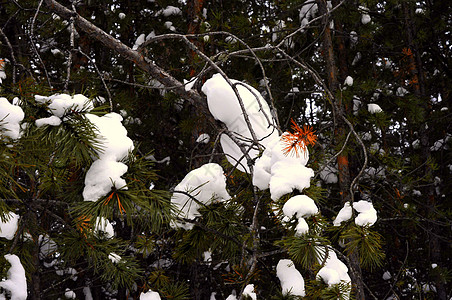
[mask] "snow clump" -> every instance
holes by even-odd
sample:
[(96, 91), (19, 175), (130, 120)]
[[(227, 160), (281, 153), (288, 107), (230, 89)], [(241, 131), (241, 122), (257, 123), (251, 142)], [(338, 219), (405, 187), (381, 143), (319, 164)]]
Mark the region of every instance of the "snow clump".
[(14, 237), (18, 227), (19, 216), (12, 212), (7, 213), (9, 214), (5, 214), (6, 219), (4, 223), (0, 218), (0, 238), (5, 238), (8, 240), (12, 240)]
[[(298, 156), (294, 156), (286, 155), (283, 150), (286, 146), (280, 138), (276, 137), (269, 143), (262, 155), (257, 161), (255, 165), (253, 177), (253, 184), (262, 190), (270, 188), (271, 200), (277, 200), (282, 196), (296, 189), (300, 191), (310, 186), (310, 178), (314, 176), (313, 170), (306, 167), (309, 157), (308, 149), (302, 151)], [(289, 133), (284, 133), (284, 135)]]
[(0, 57), (0, 84), (1, 84), (3, 79), (6, 79), (6, 74), (4, 70), (5, 70), (5, 65), (7, 60), (5, 59), (1, 59)]
[(103, 217), (97, 217), (95, 224), (94, 231), (95, 234), (100, 235), (101, 235), (106, 238), (109, 239), (114, 237), (114, 230), (112, 225), (109, 221), (109, 220)]
[(304, 280), (300, 272), (295, 268), (294, 264), (291, 260), (287, 259), (283, 259), (278, 262), (276, 269), (277, 271), (277, 276), (281, 282), (282, 292), (285, 295), (290, 293), (291, 295), (304, 297), (305, 295)]
[(154, 292), (151, 290), (149, 290), (149, 291), (145, 293), (143, 291), (140, 295), (140, 300), (161, 300), (160, 296), (158, 292)]
[(348, 221), (352, 216), (352, 208), (350, 204), (350, 202), (346, 202), (343, 207), (339, 212), (334, 221), (333, 220), (333, 225), (336, 226), (340, 226), (342, 222)]
[(257, 300), (257, 296), (255, 292), (254, 291), (254, 285), (252, 284), (248, 284), (243, 291), (243, 296), (247, 296), (251, 298), (253, 300)]
[(127, 172), (128, 167), (122, 162), (134, 148), (133, 142), (127, 135), (127, 131), (121, 122), (123, 119), (118, 113), (110, 113), (101, 117), (91, 114), (86, 114), (87, 119), (96, 126), (102, 148), (96, 151), (99, 157), (98, 160), (94, 161), (87, 173), (85, 179), (85, 187), (83, 191), (83, 196), (85, 201), (96, 201), (110, 192), (111, 188), (115, 187), (119, 189), (127, 189), (126, 182), (120, 177)]
[(366, 200), (362, 200), (357, 202), (353, 203), (353, 208), (358, 212), (358, 216), (355, 219), (355, 224), (359, 226), (372, 226), (377, 220), (377, 212), (374, 208), (371, 202), (365, 201)]
[(209, 143), (210, 139), (210, 136), (208, 134), (204, 133), (199, 135), (196, 141), (196, 143), (203, 143), (205, 144)]
[(20, 136), (20, 123), (24, 118), (24, 113), (21, 107), (11, 104), (5, 97), (0, 97), (0, 133), (3, 135), (8, 137), (12, 139), (18, 139)]
[[(23, 300), (27, 299), (27, 284), (26, 280), (25, 271), (18, 256), (11, 254), (7, 254), (3, 256), (11, 265), (7, 273), (7, 279), (0, 282), (0, 287), (7, 290), (11, 293), (11, 300)], [(6, 299), (4, 293), (0, 294), (0, 298)]]
[(301, 235), (306, 234), (309, 230), (308, 225), (304, 217), (308, 217), (316, 214), (319, 212), (318, 208), (313, 200), (309, 197), (305, 195), (298, 195), (289, 199), (284, 205), (282, 210), (283, 210), (284, 215), (291, 218), (295, 215), (298, 219), (298, 223), (296, 227), (296, 235)]
[(120, 256), (117, 254), (113, 252), (111, 253), (110, 253), (108, 257), (112, 262), (112, 263), (116, 263), (115, 264), (119, 262), (121, 260), (121, 256)]
[(372, 104), (368, 104), (368, 109), (369, 113), (373, 114), (378, 113), (384, 112), (383, 111), (379, 105), (378, 104), (370, 103)]
[(364, 200), (360, 200), (362, 201), (354, 202), (351, 206), (350, 202), (346, 202), (343, 207), (339, 212), (336, 218), (333, 222), (333, 226), (340, 226), (342, 222), (348, 221), (352, 216), (352, 206), (358, 213), (355, 219), (355, 224), (359, 226), (372, 226), (377, 220), (377, 212), (373, 206), (372, 203)]
[[(171, 201), (180, 212), (179, 217), (193, 220), (201, 214), (198, 211), (200, 206), (193, 198), (202, 203), (208, 205), (215, 201), (223, 201), (231, 198), (226, 189), (226, 177), (224, 176), (222, 167), (215, 163), (208, 163), (188, 173), (180, 183), (175, 188), (172, 196)], [(194, 224), (183, 222), (175, 222), (171, 226), (182, 228), (189, 230), (193, 228)]]
[(47, 104), (47, 108), (55, 117), (63, 118), (65, 114), (71, 111), (89, 111), (94, 108), (93, 103), (88, 98), (81, 94), (77, 94), (72, 96), (67, 94), (53, 94), (55, 95), (47, 96), (35, 95), (36, 102), (43, 104)]
[(345, 85), (352, 86), (354, 81), (353, 82), (353, 78), (351, 76), (347, 76), (344, 83)]
[[(317, 274), (317, 278), (322, 280), (330, 287), (341, 282), (350, 283), (351, 280), (348, 274), (348, 269), (346, 265), (338, 259), (335, 252), (330, 249), (327, 253), (328, 257), (326, 260), (324, 267), (321, 268)], [(323, 262), (323, 258), (319, 258), (319, 262)]]
[(367, 7), (363, 6), (359, 6), (359, 9), (361, 13), (361, 23), (364, 25), (368, 24), (371, 20), (371, 18), (369, 14), (369, 9)]
[(132, 50), (137, 50), (139, 47), (140, 46), (145, 42), (145, 34), (143, 33), (144, 34), (140, 34), (137, 38), (132, 48)]
[[(259, 154), (259, 150), (252, 142), (252, 136), (244, 117), (238, 98), (232, 88), (221, 74), (214, 74), (210, 79), (206, 81), (202, 87), (202, 92), (206, 95), (209, 109), (214, 118), (224, 123), (237, 139), (241, 140), (249, 155), (253, 159)], [(231, 79), (232, 84), (234, 84), (237, 89), (251, 124), (251, 127), (255, 134), (258, 141), (262, 146), (266, 147), (269, 141), (278, 136), (278, 132), (275, 128), (275, 123), (272, 117), (269, 106), (260, 93), (255, 89), (247, 84)], [(229, 162), (234, 166), (238, 164), (238, 169), (243, 172), (249, 172), (249, 168), (246, 163), (246, 160), (241, 150), (229, 136), (222, 134), (220, 138), (220, 142), (224, 152)]]

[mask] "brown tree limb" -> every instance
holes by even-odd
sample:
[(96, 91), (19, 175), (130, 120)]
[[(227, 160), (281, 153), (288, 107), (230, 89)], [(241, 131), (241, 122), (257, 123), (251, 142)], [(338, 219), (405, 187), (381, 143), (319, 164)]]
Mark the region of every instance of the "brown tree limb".
[[(210, 115), (205, 98), (196, 91), (192, 90), (186, 91), (184, 85), (178, 80), (172, 76), (162, 68), (144, 56), (139, 52), (132, 49), (117, 39), (113, 37), (84, 18), (77, 13), (67, 8), (54, 0), (45, 0), (45, 2), (50, 11), (54, 12), (62, 18), (68, 20), (73, 19), (75, 24), (78, 28), (86, 33), (91, 37), (100, 42), (108, 48), (116, 52), (126, 59), (131, 61), (138, 67), (165, 86), (174, 87), (173, 92), (197, 107), (204, 113), (208, 119)], [(210, 117), (212, 123), (214, 124), (213, 118)]]

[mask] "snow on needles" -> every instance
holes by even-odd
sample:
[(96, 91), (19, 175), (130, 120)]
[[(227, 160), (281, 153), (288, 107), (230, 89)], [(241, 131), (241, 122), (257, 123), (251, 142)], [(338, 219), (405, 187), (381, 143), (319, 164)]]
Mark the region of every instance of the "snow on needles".
[(277, 200), (282, 196), (293, 191), (295, 189), (300, 191), (310, 186), (310, 178), (314, 176), (314, 173), (312, 169), (306, 167), (309, 158), (309, 154), (307, 149), (302, 152), (298, 157), (284, 154), (284, 149), (286, 146), (280, 138), (276, 137), (269, 142), (261, 157), (257, 160), (254, 171), (253, 184), (262, 190), (270, 188), (270, 191), (272, 200)]
[[(0, 282), (0, 287), (11, 292), (11, 300), (23, 300), (27, 299), (27, 286), (25, 272), (20, 260), (16, 255), (8, 254), (4, 255), (4, 257), (11, 265), (7, 273), (7, 279)], [(0, 296), (4, 297), (3, 292)]]
[(353, 208), (359, 213), (357, 217), (355, 219), (355, 224), (359, 226), (372, 226), (377, 220), (377, 213), (372, 204), (373, 203), (363, 200), (353, 203)]
[[(327, 285), (332, 286), (341, 282), (350, 283), (351, 280), (348, 274), (348, 269), (346, 265), (338, 259), (336, 253), (330, 249), (327, 253), (328, 257), (324, 265), (317, 274), (317, 278), (321, 278)], [(320, 258), (319, 261), (321, 262), (324, 258)]]
[(5, 217), (8, 219), (4, 223), (1, 219), (0, 222), (0, 236), (1, 238), (5, 238), (11, 241), (14, 237), (18, 227), (19, 216), (13, 212), (9, 212)]
[[(252, 136), (245, 119), (237, 97), (233, 89), (221, 74), (216, 74), (206, 81), (202, 87), (202, 92), (206, 95), (209, 109), (214, 118), (224, 123), (227, 127), (239, 140), (243, 141), (245, 148), (252, 148), (249, 152), (249, 157), (254, 158), (259, 154), (259, 150), (252, 144)], [(267, 143), (273, 138), (278, 136), (269, 106), (258, 91), (252, 87), (244, 83), (231, 79), (231, 81), (237, 89), (244, 106), (254, 132), (260, 144), (266, 147)], [(227, 155), (226, 157), (231, 164), (235, 165), (239, 162), (238, 169), (242, 171), (249, 171), (246, 161), (243, 154), (240, 149), (227, 135), (223, 134), (220, 140), (223, 150)]]
[(304, 280), (300, 272), (295, 268), (294, 264), (291, 260), (287, 259), (283, 259), (278, 262), (277, 268), (276, 266), (277, 276), (281, 283), (282, 290), (282, 294), (285, 295), (290, 293), (291, 295), (304, 297), (305, 295)]
[(158, 292), (155, 292), (151, 290), (149, 290), (149, 291), (145, 293), (143, 291), (140, 295), (140, 300), (161, 300), (161, 298)]
[(0, 97), (0, 133), (12, 139), (18, 139), (20, 136), (20, 123), (24, 118), (24, 113), (21, 107), (11, 104), (5, 97)]
[(359, 226), (372, 226), (377, 220), (377, 212), (374, 207), (372, 203), (364, 200), (360, 200), (362, 201), (354, 202), (351, 206), (350, 202), (346, 202), (343, 207), (339, 212), (336, 218), (333, 222), (333, 226), (340, 226), (342, 222), (349, 220), (352, 216), (352, 206), (358, 213), (355, 219), (355, 224)]
[(132, 140), (127, 135), (127, 131), (121, 123), (122, 117), (116, 113), (110, 113), (101, 117), (86, 113), (86, 117), (96, 126), (102, 147), (97, 153), (99, 157), (91, 166), (88, 171), (85, 178), (85, 187), (83, 193), (84, 201), (96, 201), (100, 198), (108, 194), (113, 186), (118, 189), (127, 189), (126, 181), (120, 177), (127, 172), (128, 167), (122, 162), (134, 148)]
[(296, 227), (296, 234), (301, 235), (307, 233), (309, 229), (308, 225), (303, 217), (306, 217), (314, 215), (318, 213), (318, 208), (313, 200), (309, 197), (305, 195), (298, 195), (291, 198), (285, 203), (283, 207), (283, 211), (284, 215), (290, 218), (294, 216), (298, 217), (298, 224)]
[(67, 112), (71, 110), (80, 111), (84, 110), (89, 111), (94, 107), (92, 103), (88, 98), (81, 94), (77, 94), (72, 96), (67, 94), (55, 94), (48, 97), (45, 96), (35, 95), (36, 102), (43, 104), (48, 104), (48, 108), (53, 115), (62, 118)]
[[(208, 163), (188, 173), (180, 183), (175, 188), (172, 196), (171, 201), (180, 212), (179, 216), (188, 219), (193, 219), (201, 215), (198, 211), (200, 205), (196, 202), (200, 202), (207, 205), (215, 201), (221, 201), (231, 199), (226, 189), (226, 177), (224, 176), (222, 167), (215, 163)], [(194, 225), (190, 223), (180, 222), (176, 222), (171, 225), (188, 230), (192, 229)]]
[(253, 300), (257, 300), (257, 296), (255, 292), (254, 291), (254, 284), (248, 284), (243, 291), (243, 296), (247, 296)]

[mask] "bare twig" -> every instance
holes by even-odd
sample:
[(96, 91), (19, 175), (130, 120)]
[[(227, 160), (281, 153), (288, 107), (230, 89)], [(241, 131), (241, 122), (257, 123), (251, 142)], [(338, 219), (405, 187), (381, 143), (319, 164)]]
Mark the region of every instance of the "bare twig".
[(47, 81), (50, 88), (53, 88), (50, 79), (47, 69), (36, 47), (34, 40), (34, 26), (42, 4), (44, 0), (40, 0), (40, 1), (36, 10), (36, 12), (32, 20), (31, 25), (29, 36), (33, 50), (38, 58), (44, 70)]

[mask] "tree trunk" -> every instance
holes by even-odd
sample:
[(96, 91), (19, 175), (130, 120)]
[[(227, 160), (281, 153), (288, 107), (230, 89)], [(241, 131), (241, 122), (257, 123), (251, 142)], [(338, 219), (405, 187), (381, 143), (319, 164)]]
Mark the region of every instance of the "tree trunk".
[[(412, 54), (408, 55), (409, 61), (411, 73), (411, 82), (414, 88), (414, 93), (417, 98), (426, 100), (423, 108), (427, 117), (430, 113), (431, 109), (425, 90), (425, 80), (422, 61), (419, 48), (415, 40), (416, 30), (413, 20), (413, 13), (412, 8), (406, 3), (402, 3), (405, 20), (405, 25), (408, 44)], [(427, 163), (425, 166), (425, 175), (430, 181), (424, 189), (423, 195), (427, 195), (429, 209), (426, 212), (427, 219), (434, 218), (437, 202), (435, 196), (435, 189), (433, 181), (434, 175), (431, 165)], [(435, 262), (441, 261), (441, 244), (437, 234), (440, 231), (438, 226), (432, 223), (429, 230), (431, 233), (429, 239), (430, 261)], [(430, 134), (430, 128), (426, 124), (422, 124), (419, 132), (422, 152), (423, 161), (429, 161), (431, 158), (431, 154), (429, 138)], [(437, 291), (438, 300), (447, 300), (447, 293), (445, 283), (438, 275), (435, 279), (435, 284)]]
[[(316, 0), (321, 15), (324, 15), (322, 24), (324, 28), (323, 39), (323, 55), (325, 60), (328, 82), (328, 86), (332, 94), (335, 95), (339, 88), (338, 71), (334, 54), (335, 54), (331, 32), (330, 21), (327, 15), (327, 6), (325, 0)], [(339, 176), (339, 185), (342, 203), (352, 200), (349, 192), (351, 181), (349, 156), (345, 150), (337, 158)], [(350, 275), (357, 300), (365, 299), (363, 279), (358, 256), (356, 253), (349, 256), (350, 266)], [(341, 117), (346, 115), (346, 108), (341, 98), (332, 99), (336, 109), (337, 125), (335, 132), (335, 137), (338, 142), (344, 141), (348, 127)], [(347, 71), (347, 66), (346, 61), (342, 61), (341, 66), (341, 70), (343, 73)], [(343, 41), (339, 41), (340, 48), (339, 52), (345, 52), (345, 47)]]

